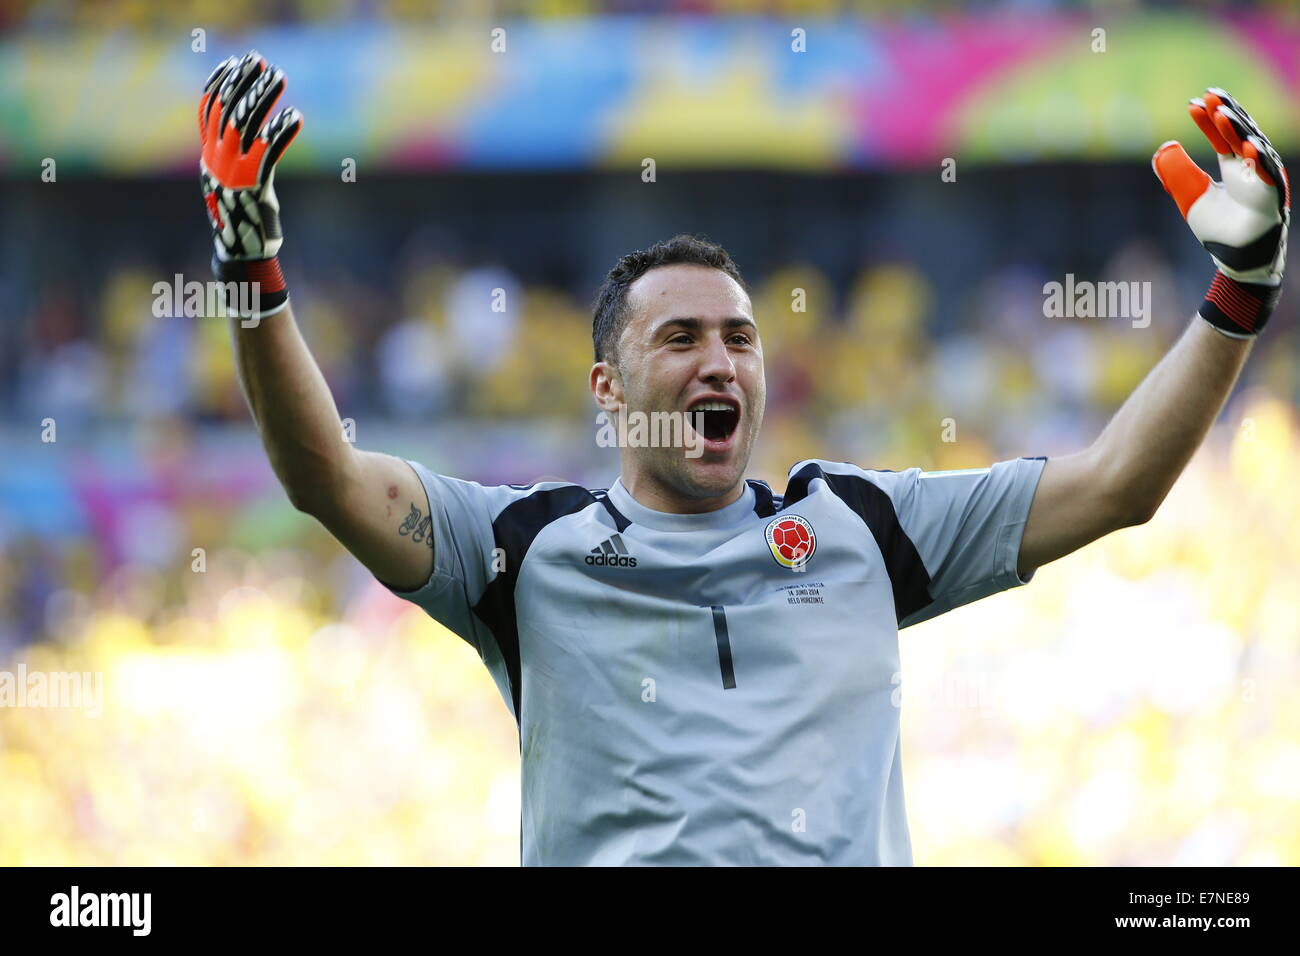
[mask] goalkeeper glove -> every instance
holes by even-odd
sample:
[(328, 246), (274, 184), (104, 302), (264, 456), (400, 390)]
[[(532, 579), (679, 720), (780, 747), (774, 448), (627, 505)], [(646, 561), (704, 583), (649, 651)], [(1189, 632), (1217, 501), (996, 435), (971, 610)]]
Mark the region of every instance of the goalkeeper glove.
[(1276, 151), (1247, 112), (1225, 91), (1211, 87), (1203, 98), (1190, 100), (1189, 114), (1217, 152), (1222, 182), (1216, 182), (1190, 159), (1177, 141), (1164, 142), (1152, 158), (1153, 169), (1199, 241), (1209, 251), (1218, 271), (1198, 314), (1226, 336), (1242, 339), (1253, 337), (1263, 328), (1277, 303), (1285, 262), (1289, 216), (1289, 187), (1286, 172)]
[(284, 72), (268, 64), (254, 49), (241, 58), (231, 56), (209, 75), (199, 107), (198, 119), (202, 148), (200, 166), (203, 195), (213, 233), (215, 252), (211, 266), (221, 282), (257, 282), (260, 295), (258, 316), (278, 312), (287, 303), (288, 294), (276, 255), (282, 243), (278, 200), (273, 186), (275, 164), (302, 127), (302, 116), (292, 107), (281, 110), (271, 121), (263, 123), (285, 88)]

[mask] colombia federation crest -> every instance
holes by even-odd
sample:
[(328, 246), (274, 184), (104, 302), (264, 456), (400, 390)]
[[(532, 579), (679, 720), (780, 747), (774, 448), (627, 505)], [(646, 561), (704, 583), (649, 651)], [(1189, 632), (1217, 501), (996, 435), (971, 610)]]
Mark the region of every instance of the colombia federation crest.
[(799, 515), (784, 515), (773, 520), (766, 527), (765, 534), (768, 545), (775, 560), (783, 567), (797, 571), (802, 570), (814, 554), (816, 547), (816, 536), (810, 523)]

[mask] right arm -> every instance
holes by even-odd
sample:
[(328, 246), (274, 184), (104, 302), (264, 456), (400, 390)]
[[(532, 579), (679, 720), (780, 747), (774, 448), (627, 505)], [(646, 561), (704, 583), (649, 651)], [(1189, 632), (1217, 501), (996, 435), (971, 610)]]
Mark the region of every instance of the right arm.
[[(409, 533), (411, 517), (416, 525), (431, 514), (424, 486), (408, 463), (392, 455), (358, 450), (343, 437), (343, 425), (326, 381), (297, 327), (290, 304), (281, 311), (245, 328), (240, 319), (231, 319), (239, 380), (274, 471), (296, 509), (313, 516), (379, 580), (401, 591), (416, 590), (427, 582), (433, 570), (432, 532), (417, 542)], [(399, 533), (405, 524), (408, 534)]]
[(242, 58), (229, 57), (209, 75), (198, 110), (201, 149), (201, 180), (214, 242), (214, 272), (222, 283), (245, 283), (260, 291), (257, 320), (245, 322), (237, 316), (231, 321), (239, 380), (274, 471), (296, 508), (315, 517), (381, 581), (403, 591), (417, 590), (428, 581), (434, 568), (429, 503), (422, 483), (408, 463), (391, 456), (357, 450), (345, 439), (339, 414), (324, 378), (297, 328), (276, 257), (283, 240), (274, 185), (274, 166), (302, 126), (302, 117), (292, 106), (270, 115), (285, 86), (284, 74), (252, 50)]

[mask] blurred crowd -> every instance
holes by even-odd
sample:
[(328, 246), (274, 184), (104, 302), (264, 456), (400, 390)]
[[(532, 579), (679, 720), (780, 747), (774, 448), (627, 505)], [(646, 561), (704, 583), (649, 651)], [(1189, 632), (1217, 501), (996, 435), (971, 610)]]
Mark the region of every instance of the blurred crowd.
[[(961, 432), (952, 452), (968, 457), (971, 438), (993, 448), (1058, 450), (1089, 440), (1184, 327), (1199, 300), (1184, 293), (1189, 283), (1151, 242), (1136, 240), (1120, 246), (1091, 281), (1149, 282), (1148, 317), (1058, 318), (1045, 316), (1044, 284), (1062, 279), (1030, 261), (1013, 261), (958, 294), (959, 316), (939, 314), (933, 282), (917, 264), (903, 260), (866, 263), (840, 289), (812, 262), (790, 262), (748, 279), (766, 361), (770, 420), (795, 424), (846, 452), (918, 459), (934, 452), (939, 420), (953, 416)], [(580, 427), (596, 414), (585, 384), (592, 359), (590, 295), (551, 284), (529, 284), (501, 264), (463, 265), (420, 257), (399, 270), (395, 290), (340, 271), (298, 270), (291, 285), (296, 318), (345, 416), (426, 426), (464, 418), (493, 422), (544, 419)], [(247, 423), (249, 415), (238, 384), (226, 320), (154, 314), (155, 284), (161, 282), (169, 310), (173, 281), (156, 268), (128, 266), (108, 272), (101, 287), (81, 299), (69, 286), (51, 284), (35, 294), (4, 363), (11, 375), (2, 390), (11, 423), (49, 417), (73, 424), (179, 419), (190, 424)], [(1296, 373), (1300, 339), (1284, 331), (1300, 291), (1290, 279), (1275, 332), (1246, 371), (1246, 380), (1267, 382), (1281, 398), (1300, 402)], [(206, 268), (186, 274), (206, 279)]]

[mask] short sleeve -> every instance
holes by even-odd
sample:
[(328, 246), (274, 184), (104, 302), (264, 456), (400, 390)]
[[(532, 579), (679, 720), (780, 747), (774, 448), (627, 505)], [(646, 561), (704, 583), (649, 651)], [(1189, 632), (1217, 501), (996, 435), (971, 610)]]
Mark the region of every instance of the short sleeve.
[(990, 468), (928, 473), (915, 469), (882, 481), (895, 505), (902, 531), (914, 544), (930, 577), (929, 592), (931, 603), (910, 615), (899, 624), (906, 627), (993, 594), (1028, 583), (1034, 572), (1021, 579), (1016, 569), (1027, 516), (1046, 459), (1021, 458), (993, 464)]
[(892, 580), (900, 629), (998, 592), (1028, 583), (1034, 572), (1021, 579), (1016, 569), (1027, 516), (1045, 463), (1045, 458), (1019, 458), (997, 463), (987, 468), (927, 473), (915, 468), (900, 472), (868, 471), (851, 465), (815, 463), (833, 491), (861, 516), (876, 538)]
[(490, 631), (475, 610), (484, 600), (491, 583), (505, 565), (504, 556), (499, 553), (494, 522), (505, 509), (544, 485), (528, 486), (489, 486), (433, 473), (417, 462), (407, 461), (423, 483), (432, 519), (430, 533), (433, 539), (434, 567), (429, 580), (416, 591), (400, 591), (385, 584), (396, 595), (415, 604), (484, 654), (484, 639), (490, 637)]
[(418, 462), (407, 461), (421, 481), (428, 499), (434, 559), (434, 567), (429, 579), (420, 589), (403, 591), (384, 584), (396, 595), (415, 604), (482, 652), (471, 609), (485, 591), (490, 569), (490, 555), (492, 548), (491, 510), (484, 486), (434, 474)]
[(517, 721), (520, 713), (520, 659), (514, 595), (521, 571), (535, 537), (551, 521), (584, 508), (598, 500), (590, 490), (565, 482), (486, 486), (433, 473), (419, 463), (408, 461), (424, 486), (432, 519), (428, 533), (433, 537), (434, 567), (428, 582), (416, 591), (401, 591), (386, 585), (394, 594), (413, 603), (472, 645), (478, 652)]

